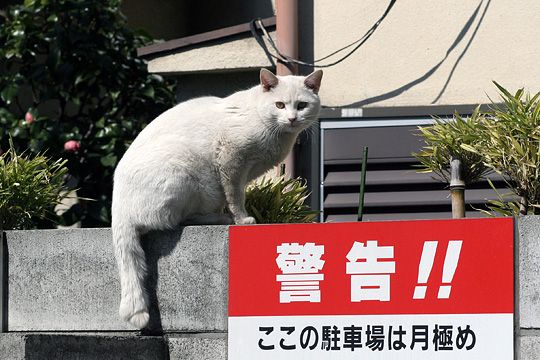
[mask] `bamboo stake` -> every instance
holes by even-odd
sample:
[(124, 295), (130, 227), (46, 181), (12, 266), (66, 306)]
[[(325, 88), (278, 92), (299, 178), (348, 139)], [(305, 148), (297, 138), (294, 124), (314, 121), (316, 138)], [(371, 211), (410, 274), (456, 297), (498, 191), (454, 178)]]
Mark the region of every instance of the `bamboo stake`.
[(465, 190), (465, 183), (462, 177), (462, 164), (460, 160), (456, 158), (452, 158), (451, 163), (451, 176), (450, 187), (452, 207), (452, 218), (457, 219), (461, 218), (465, 218), (465, 198), (464, 194)]
[(526, 195), (524, 195), (520, 197), (520, 210), (519, 212), (521, 216), (527, 215), (528, 211), (528, 199)]

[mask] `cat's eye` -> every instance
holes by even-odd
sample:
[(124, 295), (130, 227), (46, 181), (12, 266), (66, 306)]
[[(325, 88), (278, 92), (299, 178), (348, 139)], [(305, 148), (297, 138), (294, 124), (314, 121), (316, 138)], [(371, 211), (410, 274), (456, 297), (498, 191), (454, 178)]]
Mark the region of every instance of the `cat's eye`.
[(307, 102), (299, 102), (297, 106), (297, 109), (300, 110), (301, 110), (307, 107), (308, 103), (307, 105)]
[(278, 109), (282, 109), (285, 108), (285, 104), (282, 102), (276, 102), (275, 104)]

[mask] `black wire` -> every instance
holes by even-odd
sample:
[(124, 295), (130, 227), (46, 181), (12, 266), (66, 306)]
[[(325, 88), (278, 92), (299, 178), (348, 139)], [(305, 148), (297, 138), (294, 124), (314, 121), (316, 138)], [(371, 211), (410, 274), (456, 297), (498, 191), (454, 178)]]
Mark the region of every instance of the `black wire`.
[[(272, 47), (277, 55), (272, 54), (266, 50), (270, 56), (282, 62), (289, 63), (293, 63), (318, 68), (324, 68), (333, 66), (340, 63), (349, 57), (355, 52), (369, 39), (385, 18), (393, 7), (397, 0), (391, 0), (388, 6), (383, 14), (365, 34), (357, 40), (321, 58), (316, 60), (312, 63), (302, 61), (283, 54), (279, 50), (273, 40), (269, 35), (260, 19), (255, 19), (253, 22), (257, 24)], [(316, 63), (329, 58), (349, 48), (356, 44), (357, 44), (352, 50), (340, 59), (328, 64), (318, 65)], [(260, 39), (261, 35), (257, 32), (253, 32), (254, 35)]]
[(272, 65), (272, 66), (276, 66), (273, 55), (269, 50), (261, 36), (258, 34), (257, 29), (255, 24), (256, 24), (257, 19), (252, 21), (251, 21), (249, 25), (250, 26), (250, 30), (253, 36), (259, 45), (264, 51), (268, 59)]

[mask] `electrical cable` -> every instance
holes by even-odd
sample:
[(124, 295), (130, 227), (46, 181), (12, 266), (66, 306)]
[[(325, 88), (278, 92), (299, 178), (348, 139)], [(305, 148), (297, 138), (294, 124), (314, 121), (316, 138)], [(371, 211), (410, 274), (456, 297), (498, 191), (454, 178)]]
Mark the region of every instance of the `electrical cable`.
[[(263, 33), (264, 36), (276, 54), (273, 54), (266, 49), (265, 52), (273, 58), (285, 63), (291, 63), (308, 66), (316, 68), (325, 68), (333, 66), (340, 63), (349, 57), (361, 47), (372, 35), (386, 17), (393, 7), (397, 0), (391, 0), (383, 14), (362, 37), (343, 47), (321, 58), (316, 60), (312, 63), (302, 61), (283, 54), (279, 50), (274, 41), (265, 28), (260, 18), (253, 20), (252, 23), (258, 27)], [(351, 51), (341, 58), (331, 63), (320, 65), (315, 63), (325, 60), (355, 45), (356, 45)], [(258, 41), (260, 45), (260, 41), (264, 41), (261, 36), (257, 31), (253, 31), (254, 36), (258, 37), (257, 41)]]

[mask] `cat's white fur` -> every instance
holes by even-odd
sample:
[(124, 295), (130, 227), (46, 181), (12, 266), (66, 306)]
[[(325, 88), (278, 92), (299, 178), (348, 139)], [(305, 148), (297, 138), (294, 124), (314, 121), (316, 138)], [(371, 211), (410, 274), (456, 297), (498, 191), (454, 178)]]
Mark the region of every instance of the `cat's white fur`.
[[(252, 224), (256, 221), (247, 214), (244, 205), (246, 184), (283, 160), (292, 147), (298, 134), (316, 122), (320, 108), (318, 92), (323, 72), (317, 71), (306, 77), (296, 76), (276, 76), (264, 68), (260, 74), (261, 84), (248, 90), (238, 92), (226, 98), (206, 97), (194, 99), (180, 104), (162, 114), (153, 121), (138, 135), (117, 166), (114, 176), (112, 215), (113, 241), (120, 274), (121, 290), (120, 316), (138, 328), (144, 328), (149, 320), (149, 302), (144, 286), (146, 271), (145, 255), (140, 243), (140, 236), (150, 230), (173, 228), (180, 224), (222, 224), (227, 223)], [(299, 102), (308, 103), (304, 109), (298, 110)], [(232, 215), (222, 213), (226, 206)]]

